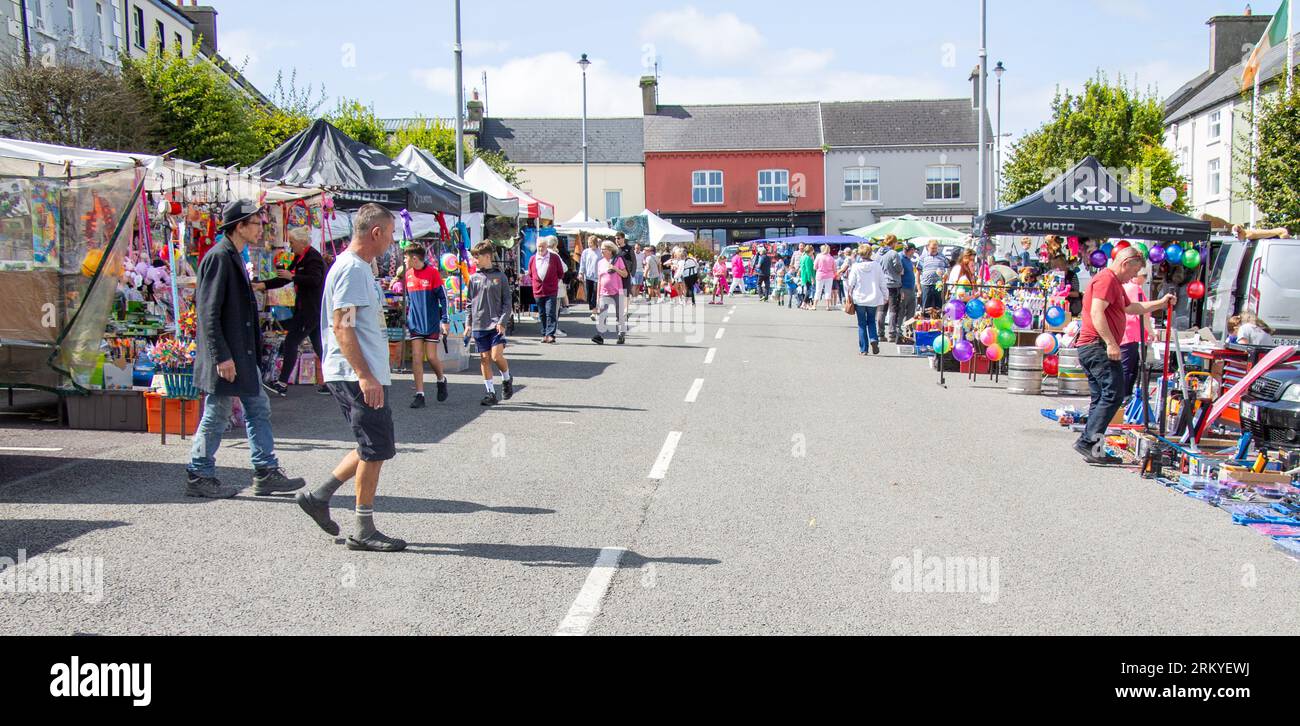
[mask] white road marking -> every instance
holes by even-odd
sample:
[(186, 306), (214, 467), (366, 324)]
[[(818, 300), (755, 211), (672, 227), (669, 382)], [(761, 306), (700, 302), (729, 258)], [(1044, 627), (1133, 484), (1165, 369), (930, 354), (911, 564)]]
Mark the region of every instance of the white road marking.
[(704, 362), (705, 365), (711, 365), (717, 352), (717, 348), (710, 348), (707, 353)]
[(59, 452), (63, 450), (62, 448), (49, 448), (27, 447), (0, 447), (0, 451), (17, 452)]
[(669, 433), (655, 463), (649, 475), (649, 479), (661, 480), (665, 477), (674, 454), (683, 434), (680, 432), (675, 431)]
[(600, 609), (602, 601), (607, 592), (622, 556), (626, 553), (626, 549), (619, 547), (603, 547), (599, 554), (579, 593), (564, 619), (555, 632), (555, 636), (582, 636), (586, 634)]
[(721, 323), (726, 324), (730, 322), (731, 317), (729, 315), (723, 319)]
[(719, 328), (715, 336), (715, 339), (720, 340), (723, 336), (725, 332), (725, 328)]
[(701, 378), (702, 379), (695, 379), (685, 398), (685, 403), (695, 403), (697, 400), (705, 380)]

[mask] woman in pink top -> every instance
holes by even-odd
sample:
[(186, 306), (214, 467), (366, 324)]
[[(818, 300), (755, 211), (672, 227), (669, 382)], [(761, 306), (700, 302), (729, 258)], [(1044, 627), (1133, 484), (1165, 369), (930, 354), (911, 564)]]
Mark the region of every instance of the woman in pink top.
[(720, 305), (725, 304), (725, 296), (728, 292), (727, 288), (728, 282), (728, 266), (723, 256), (720, 255), (715, 258), (715, 262), (712, 268), (713, 282), (713, 289), (709, 305), (717, 304)]
[(814, 298), (814, 303), (819, 300), (827, 300), (827, 311), (832, 310), (831, 301), (831, 292), (836, 271), (835, 259), (831, 256), (829, 245), (822, 245), (820, 254), (814, 260), (814, 267), (816, 275), (816, 288)]
[[(1121, 344), (1122, 362), (1125, 379), (1125, 396), (1132, 395), (1141, 363), (1140, 359), (1143, 325), (1147, 328), (1145, 339), (1148, 344), (1154, 341), (1154, 330), (1150, 316), (1127, 315), (1125, 333)], [(1131, 302), (1145, 302), (1150, 300), (1145, 291), (1147, 274), (1145, 269), (1122, 287)]]
[(592, 341), (603, 346), (604, 340), (602, 333), (611, 329), (607, 323), (609, 314), (613, 313), (616, 319), (617, 345), (624, 345), (627, 330), (626, 319), (624, 311), (625, 305), (622, 300), (623, 288), (622, 280), (629, 275), (622, 257), (618, 255), (619, 249), (612, 241), (606, 240), (601, 243), (601, 258), (597, 264), (597, 287), (600, 298), (597, 332)]
[[(744, 294), (745, 263), (744, 260), (738, 251), (731, 259), (731, 287), (729, 292), (736, 294)], [(735, 290), (736, 286), (739, 286), (739, 291)]]

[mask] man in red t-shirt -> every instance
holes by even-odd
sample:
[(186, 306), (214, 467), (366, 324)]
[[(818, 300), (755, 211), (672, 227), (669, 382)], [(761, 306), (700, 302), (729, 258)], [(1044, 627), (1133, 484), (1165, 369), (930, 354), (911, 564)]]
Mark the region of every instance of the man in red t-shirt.
[(1119, 464), (1119, 459), (1106, 455), (1101, 445), (1108, 426), (1121, 407), (1126, 392), (1122, 391), (1124, 380), (1121, 345), (1126, 324), (1126, 315), (1146, 315), (1164, 308), (1177, 299), (1172, 295), (1151, 302), (1132, 302), (1128, 298), (1122, 286), (1144, 269), (1145, 261), (1137, 247), (1126, 247), (1120, 251), (1110, 265), (1093, 277), (1083, 299), (1082, 330), (1076, 342), (1080, 361), (1087, 374), (1091, 391), (1091, 401), (1086, 429), (1074, 446), (1090, 464)]

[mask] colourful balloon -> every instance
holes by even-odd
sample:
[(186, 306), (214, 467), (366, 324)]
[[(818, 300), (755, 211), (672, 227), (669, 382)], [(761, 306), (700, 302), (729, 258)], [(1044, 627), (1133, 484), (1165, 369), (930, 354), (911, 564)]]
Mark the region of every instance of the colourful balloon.
[(1107, 255), (1102, 251), (1098, 250), (1093, 252), (1090, 256), (1089, 261), (1092, 266), (1098, 268), (1104, 267), (1107, 263)]
[(1202, 260), (1201, 253), (1195, 249), (1190, 249), (1185, 251), (1183, 255), (1182, 264), (1188, 269), (1195, 269), (1201, 264)]
[(1150, 251), (1147, 245), (1140, 242), (1136, 244), (1136, 247), (1140, 252), (1144, 259), (1149, 258)]
[(990, 327), (980, 331), (978, 338), (980, 343), (986, 347), (992, 346), (997, 344), (999, 331), (995, 328)]
[(985, 310), (988, 317), (995, 319), (1001, 318), (1005, 312), (1005, 305), (999, 300), (992, 300), (986, 305)]
[(965, 308), (965, 312), (966, 316), (973, 320), (977, 321), (981, 319), (985, 316), (985, 306), (983, 302), (977, 298), (966, 303)]
[(1111, 243), (1107, 242), (1101, 246), (1100, 250), (1105, 256), (1108, 259), (1112, 258), (1114, 253), (1115, 247)]
[(1054, 355), (1049, 355), (1044, 358), (1043, 369), (1045, 374), (1049, 376), (1057, 376), (1059, 373), (1059, 358)]
[(956, 321), (963, 319), (966, 314), (966, 306), (961, 300), (953, 299), (948, 302), (944, 308), (944, 314), (948, 319)]
[(1201, 300), (1205, 295), (1206, 290), (1204, 285), (1201, 281), (1197, 280), (1190, 283), (1187, 287), (1187, 295), (1193, 300)]
[(944, 355), (951, 351), (953, 347), (951, 339), (946, 335), (941, 335), (933, 341), (933, 348), (936, 354), (940, 355)]
[(1166, 249), (1156, 244), (1150, 249), (1148, 257), (1153, 264), (1159, 264), (1165, 261), (1166, 257)]
[(1053, 306), (1047, 309), (1045, 316), (1046, 321), (1050, 326), (1057, 327), (1063, 325), (1066, 319), (1066, 312), (1059, 306)]
[(990, 361), (997, 362), (1001, 360), (1004, 356), (1004, 350), (999, 344), (992, 344), (994, 345), (986, 346), (985, 355)]
[(1017, 341), (1017, 337), (1015, 333), (1009, 330), (1000, 330), (997, 337), (997, 343), (1004, 349), (1009, 349), (1015, 346)]
[(956, 342), (953, 348), (952, 355), (960, 362), (964, 363), (969, 361), (974, 357), (975, 353), (974, 349), (970, 342), (963, 339)]
[(1033, 320), (1033, 313), (1029, 308), (1017, 308), (1013, 315), (1013, 321), (1016, 327), (1024, 329), (1031, 327)]
[(1178, 265), (1182, 263), (1184, 252), (1180, 245), (1172, 244), (1165, 249), (1165, 260), (1171, 265)]
[(1014, 320), (1004, 312), (1003, 316), (993, 319), (994, 327), (1000, 331), (1011, 331), (1014, 327)]
[(441, 258), (441, 266), (443, 271), (450, 273), (455, 271), (458, 267), (456, 254), (452, 253), (445, 253)]
[(1049, 333), (1043, 333), (1038, 336), (1036, 340), (1036, 347), (1046, 355), (1050, 356), (1055, 354), (1058, 346), (1057, 340), (1055, 336)]

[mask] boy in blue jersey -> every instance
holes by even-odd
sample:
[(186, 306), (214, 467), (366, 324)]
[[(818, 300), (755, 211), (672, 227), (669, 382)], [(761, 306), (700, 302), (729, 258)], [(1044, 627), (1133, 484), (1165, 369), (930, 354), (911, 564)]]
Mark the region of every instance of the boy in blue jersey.
[(426, 264), (426, 250), (415, 242), (404, 247), (405, 267), (404, 282), (407, 299), (407, 318), (408, 338), (412, 345), (415, 396), (409, 407), (422, 409), (425, 405), (424, 382), (424, 361), (427, 357), (436, 375), (437, 399), (441, 403), (448, 398), (448, 385), (438, 353), (438, 343), (449, 331), (448, 301), (442, 278), (436, 266)]

